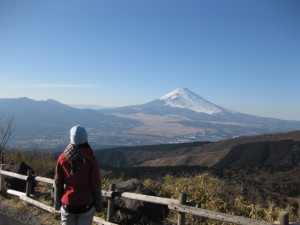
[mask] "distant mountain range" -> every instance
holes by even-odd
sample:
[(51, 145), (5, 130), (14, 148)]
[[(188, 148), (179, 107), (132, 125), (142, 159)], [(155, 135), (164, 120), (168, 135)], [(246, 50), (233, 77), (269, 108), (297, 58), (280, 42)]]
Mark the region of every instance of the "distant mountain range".
[(87, 128), (89, 136), (89, 142), (96, 148), (119, 146), (129, 146), (171, 143), (178, 143), (200, 141), (217, 141), (240, 136), (282, 132), (286, 132), (296, 130), (300, 130), (300, 121), (293, 121), (262, 117), (255, 116), (232, 111), (216, 105), (204, 99), (186, 88), (179, 88), (159, 98), (146, 104), (106, 109), (79, 109), (58, 102), (54, 100), (41, 101), (37, 101), (26, 98), (6, 99), (0, 99), (0, 113), (14, 115), (14, 120), (15, 130), (13, 138), (10, 143), (10, 147), (27, 148), (33, 148), (52, 150), (57, 150), (64, 147), (67, 143), (69, 139), (68, 134), (69, 130), (73, 125), (80, 124)]

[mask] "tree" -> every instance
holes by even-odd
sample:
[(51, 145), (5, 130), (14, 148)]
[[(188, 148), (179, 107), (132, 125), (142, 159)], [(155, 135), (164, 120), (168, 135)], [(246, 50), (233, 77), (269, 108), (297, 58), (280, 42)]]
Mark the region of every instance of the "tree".
[(0, 155), (1, 163), (5, 162), (4, 161), (4, 153), (6, 146), (8, 142), (11, 137), (12, 133), (13, 133), (15, 128), (14, 129), (13, 122), (14, 118), (12, 115), (8, 115), (6, 118), (4, 114), (2, 114), (2, 116), (0, 118)]

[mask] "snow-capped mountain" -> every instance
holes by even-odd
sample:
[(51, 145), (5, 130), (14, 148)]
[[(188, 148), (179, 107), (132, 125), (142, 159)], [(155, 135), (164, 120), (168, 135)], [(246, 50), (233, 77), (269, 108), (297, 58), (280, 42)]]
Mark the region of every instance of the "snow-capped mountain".
[(178, 88), (173, 91), (159, 98), (159, 100), (164, 101), (166, 105), (177, 108), (189, 109), (199, 113), (203, 113), (210, 114), (210, 115), (220, 113), (224, 111), (224, 109), (206, 100), (193, 92), (186, 88)]
[(160, 136), (164, 141), (168, 140), (171, 142), (175, 141), (201, 140), (217, 140), (224, 139), (236, 136), (279, 132), (283, 132), (300, 129), (300, 121), (290, 121), (264, 117), (255, 116), (237, 112), (222, 107), (208, 101), (186, 88), (178, 88), (153, 101), (144, 104), (97, 111), (106, 115), (114, 115), (119, 118), (132, 120), (140, 123), (139, 126), (133, 127), (125, 132), (136, 137), (146, 135), (154, 141), (155, 137)]
[(30, 146), (38, 144), (44, 147), (63, 145), (68, 142), (67, 135), (69, 128), (74, 125), (79, 124), (84, 125), (87, 129), (89, 133), (89, 139), (94, 146), (131, 145), (143, 145), (180, 142), (201, 141), (215, 141), (238, 136), (262, 134), (300, 130), (300, 121), (291, 121), (255, 116), (231, 111), (208, 101), (186, 88), (179, 88), (159, 98), (145, 104), (115, 108), (94, 110), (90, 109), (78, 109), (65, 105), (53, 100), (41, 101), (37, 101), (25, 98), (13, 99), (0, 99), (0, 115), (10, 111), (13, 115), (16, 128), (14, 135), (15, 146)]
[[(128, 106), (103, 110), (96, 110), (99, 112), (128, 114), (139, 113), (160, 115), (177, 114), (182, 115), (191, 114), (200, 114), (203, 116), (217, 116), (220, 114), (224, 115), (232, 114), (234, 111), (227, 110), (219, 106), (212, 103), (201, 97), (187, 88), (178, 88), (159, 98), (145, 104)], [(194, 116), (200, 116), (196, 115)]]

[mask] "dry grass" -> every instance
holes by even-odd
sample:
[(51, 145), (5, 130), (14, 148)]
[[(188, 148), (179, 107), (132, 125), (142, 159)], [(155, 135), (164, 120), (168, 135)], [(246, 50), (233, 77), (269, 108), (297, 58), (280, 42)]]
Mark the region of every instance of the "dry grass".
[[(54, 213), (50, 213), (32, 205), (24, 201), (23, 201), (17, 197), (6, 195), (8, 194), (1, 194), (0, 197), (0, 212), (13, 220), (17, 221), (23, 224), (38, 225), (61, 225), (60, 216)], [(43, 203), (49, 205), (49, 201), (46, 201), (42, 199), (39, 201)], [(96, 225), (95, 221), (93, 224)]]
[(12, 219), (20, 222), (24, 224), (37, 225), (59, 225), (61, 224), (59, 219), (53, 214), (44, 211), (23, 201), (16, 197), (9, 196), (5, 194), (1, 194), (3, 195), (0, 195), (0, 211), (7, 216)]

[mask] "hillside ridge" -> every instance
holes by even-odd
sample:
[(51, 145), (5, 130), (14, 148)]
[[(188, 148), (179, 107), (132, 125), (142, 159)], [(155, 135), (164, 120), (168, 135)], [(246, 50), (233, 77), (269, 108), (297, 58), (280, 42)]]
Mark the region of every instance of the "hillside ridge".
[(280, 165), (289, 164), (296, 165), (300, 163), (300, 131), (295, 131), (291, 132), (239, 137), (216, 142), (195, 142), (182, 144), (137, 146), (131, 147), (121, 147), (106, 149), (95, 150), (95, 153), (101, 165), (107, 165), (117, 167), (151, 166), (181, 166), (185, 165), (190, 166), (220, 167), (229, 166), (251, 166), (274, 165)]

